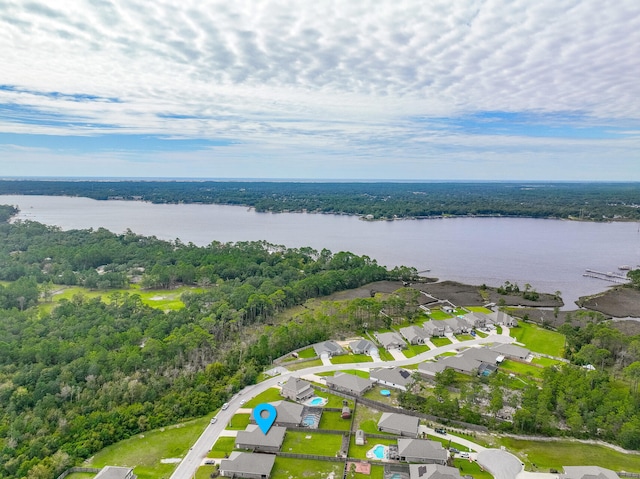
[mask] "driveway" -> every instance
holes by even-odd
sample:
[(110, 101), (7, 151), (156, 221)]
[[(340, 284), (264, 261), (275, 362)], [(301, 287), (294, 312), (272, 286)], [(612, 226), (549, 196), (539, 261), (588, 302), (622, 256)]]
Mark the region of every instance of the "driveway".
[(509, 452), (498, 449), (485, 449), (477, 453), (477, 461), (483, 468), (487, 470), (493, 475), (495, 479), (515, 479), (522, 470), (523, 472), (523, 466), (520, 460), (515, 456)]

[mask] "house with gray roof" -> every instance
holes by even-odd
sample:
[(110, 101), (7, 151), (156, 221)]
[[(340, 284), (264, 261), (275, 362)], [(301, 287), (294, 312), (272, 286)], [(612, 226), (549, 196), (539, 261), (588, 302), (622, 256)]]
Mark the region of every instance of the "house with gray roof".
[(313, 347), (315, 352), (317, 356), (322, 357), (331, 357), (337, 355), (345, 354), (345, 350), (339, 345), (334, 341), (326, 341), (314, 344)]
[(419, 424), (419, 418), (417, 417), (407, 415), (398, 413), (392, 413), (385, 412), (382, 415), (378, 423), (378, 430), (381, 431), (408, 437), (417, 437)]
[(404, 438), (400, 438), (397, 442), (398, 446), (397, 450), (398, 458), (401, 461), (412, 463), (438, 464), (445, 465), (449, 456), (447, 450), (445, 450), (440, 442), (429, 440)]
[(431, 337), (441, 337), (445, 336), (446, 329), (446, 325), (441, 321), (431, 320), (423, 323), (422, 327), (427, 333)]
[(492, 348), (494, 350), (509, 358), (515, 359), (524, 360), (531, 354), (530, 350), (511, 344), (501, 344)]
[(380, 343), (386, 350), (395, 349), (402, 349), (406, 348), (406, 343), (400, 334), (396, 332), (385, 332), (383, 333), (375, 333), (376, 338)]
[(441, 361), (426, 361), (419, 364), (417, 369), (419, 373), (427, 377), (433, 378), (438, 373), (443, 371), (447, 367), (445, 363)]
[(375, 382), (383, 385), (388, 386), (405, 391), (408, 389), (413, 380), (411, 372), (405, 369), (397, 367), (390, 368), (382, 368), (370, 371), (370, 379)]
[(504, 356), (499, 352), (486, 347), (471, 347), (462, 352), (461, 355), (466, 358), (473, 359), (482, 362), (494, 365), (497, 365), (500, 361), (504, 359)]
[(486, 314), (479, 312), (471, 312), (465, 315), (464, 315), (463, 319), (467, 321), (473, 328), (482, 328), (486, 326), (487, 322), (491, 322)]
[(354, 354), (365, 354), (374, 357), (374, 356), (379, 358), (379, 353), (378, 348), (372, 341), (365, 339), (360, 339), (349, 343), (349, 347)]
[(334, 376), (326, 377), (326, 383), (328, 388), (345, 393), (359, 396), (363, 394), (373, 386), (373, 381), (352, 374), (340, 372), (336, 372)]
[[(287, 401), (276, 401), (269, 403), (276, 408), (277, 416), (273, 426), (292, 427), (296, 427), (301, 426), (302, 423), (304, 406), (299, 404)], [(253, 414), (253, 409), (250, 414), (250, 424), (256, 424)]]
[(495, 311), (488, 314), (488, 316), (492, 322), (499, 325), (503, 325), (509, 327), (514, 327), (518, 326), (518, 320), (515, 318), (502, 311)]
[(269, 479), (275, 460), (276, 455), (268, 454), (261, 454), (232, 451), (228, 459), (223, 459), (220, 464), (220, 475), (227, 477), (231, 477), (251, 479)]
[(560, 475), (560, 479), (620, 479), (617, 473), (611, 470), (597, 466), (563, 466), (564, 473)]
[(462, 479), (458, 468), (436, 464), (411, 464), (409, 467), (410, 479)]
[(471, 328), (467, 322), (460, 318), (456, 317), (452, 317), (440, 321), (445, 325), (447, 332), (450, 332), (454, 334), (461, 334), (469, 332)]
[(424, 344), (431, 336), (424, 328), (414, 325), (413, 325), (399, 329), (400, 333), (410, 344)]
[(128, 467), (110, 466), (104, 466), (100, 471), (95, 477), (95, 479), (135, 479), (137, 476), (133, 473), (133, 469)]
[(293, 401), (302, 402), (314, 395), (314, 391), (310, 383), (300, 378), (290, 377), (282, 386), (280, 395)]
[(286, 432), (286, 428), (279, 426), (272, 426), (265, 435), (256, 424), (248, 424), (245, 431), (238, 431), (236, 436), (235, 445), (236, 449), (245, 449), (254, 452), (274, 453), (280, 451)]
[(426, 376), (433, 377), (438, 373), (443, 371), (445, 369), (449, 368), (461, 373), (469, 375), (477, 375), (483, 362), (463, 355), (459, 355), (457, 356), (449, 356), (440, 358), (437, 362), (427, 362), (421, 363), (418, 367), (418, 372)]

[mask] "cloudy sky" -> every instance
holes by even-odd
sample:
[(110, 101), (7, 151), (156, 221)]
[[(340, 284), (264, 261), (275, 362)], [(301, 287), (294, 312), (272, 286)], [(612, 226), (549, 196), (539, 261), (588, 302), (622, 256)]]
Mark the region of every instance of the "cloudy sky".
[(640, 180), (640, 2), (636, 0), (390, 0), (283, 1), (277, 0), (66, 0), (62, 1), (0, 0), (0, 176), (378, 179), (421, 179)]

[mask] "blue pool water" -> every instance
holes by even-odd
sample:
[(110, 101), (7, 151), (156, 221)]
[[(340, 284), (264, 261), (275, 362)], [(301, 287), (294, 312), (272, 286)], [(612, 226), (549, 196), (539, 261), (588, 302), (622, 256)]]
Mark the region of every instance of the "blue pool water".
[(373, 454), (374, 454), (376, 458), (380, 459), (384, 459), (385, 455), (385, 446), (381, 445), (377, 445), (373, 450)]
[(308, 415), (302, 420), (303, 425), (308, 427), (314, 425), (316, 421), (315, 417), (312, 415)]
[(384, 389), (380, 391), (380, 394), (384, 396), (390, 396), (390, 394), (391, 394), (389, 390), (385, 389)]
[(324, 403), (324, 398), (320, 397), (314, 397), (314, 398), (310, 400), (309, 405), (313, 406), (317, 406), (325, 404)]

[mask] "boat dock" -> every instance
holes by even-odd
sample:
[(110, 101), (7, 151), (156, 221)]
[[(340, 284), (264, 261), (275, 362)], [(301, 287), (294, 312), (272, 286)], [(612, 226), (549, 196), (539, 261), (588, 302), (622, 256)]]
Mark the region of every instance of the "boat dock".
[(586, 269), (583, 275), (584, 276), (611, 282), (619, 284), (625, 284), (629, 282), (629, 279), (624, 275), (619, 273), (611, 272), (602, 272), (590, 269)]

